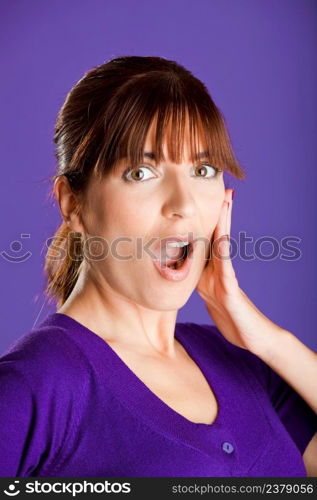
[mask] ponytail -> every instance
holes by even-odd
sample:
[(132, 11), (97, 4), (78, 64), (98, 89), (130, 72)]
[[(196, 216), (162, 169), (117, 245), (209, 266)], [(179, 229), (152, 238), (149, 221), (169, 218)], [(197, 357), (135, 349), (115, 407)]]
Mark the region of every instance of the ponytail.
[(83, 245), (81, 233), (71, 231), (66, 222), (64, 220), (56, 232), (50, 244), (46, 255), (44, 269), (47, 279), (47, 284), (45, 292), (49, 297), (57, 301), (58, 308), (66, 301), (73, 289), (78, 278), (79, 271), (83, 258)]

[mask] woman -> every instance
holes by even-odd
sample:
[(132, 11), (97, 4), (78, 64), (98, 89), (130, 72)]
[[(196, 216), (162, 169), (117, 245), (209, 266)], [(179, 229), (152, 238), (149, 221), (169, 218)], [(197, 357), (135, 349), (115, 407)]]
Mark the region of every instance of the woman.
[[(303, 476), (316, 474), (317, 356), (292, 334), (272, 322), (256, 308), (239, 286), (228, 254), (233, 190), (224, 188), (223, 170), (242, 180), (245, 175), (234, 156), (223, 118), (203, 84), (181, 65), (163, 58), (130, 56), (116, 58), (91, 70), (70, 90), (57, 118), (55, 138), (58, 167), (53, 189), (63, 221), (49, 247), (45, 265), (48, 295), (57, 301), (58, 309), (32, 331), (21, 337), (1, 359), (1, 473), (5, 476), (99, 477), (174, 476)], [(196, 288), (216, 326), (176, 322), (177, 313)]]

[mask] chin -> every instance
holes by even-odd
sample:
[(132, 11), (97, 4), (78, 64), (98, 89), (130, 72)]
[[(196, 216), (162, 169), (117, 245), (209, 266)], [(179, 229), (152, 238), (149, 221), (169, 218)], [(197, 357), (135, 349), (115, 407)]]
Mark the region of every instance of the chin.
[(150, 301), (148, 297), (144, 304), (147, 308), (160, 311), (174, 311), (182, 308), (186, 304), (192, 293), (192, 291), (189, 293), (181, 293), (178, 289), (178, 293), (176, 290), (171, 290), (169, 293), (167, 292), (164, 294), (161, 293), (157, 298), (152, 297)]

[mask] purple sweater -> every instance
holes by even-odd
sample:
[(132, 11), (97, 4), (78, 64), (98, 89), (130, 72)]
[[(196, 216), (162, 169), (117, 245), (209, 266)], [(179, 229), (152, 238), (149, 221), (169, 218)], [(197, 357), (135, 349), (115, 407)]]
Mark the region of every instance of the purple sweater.
[(20, 338), (0, 359), (0, 476), (45, 477), (145, 477), (160, 476), (175, 477), (258, 476), (268, 477), (307, 476), (301, 455), (317, 429), (317, 416), (301, 397), (261, 360), (250, 352), (235, 346), (225, 339), (215, 326), (184, 323), (176, 323), (175, 336), (203, 372), (218, 401), (219, 412), (214, 424), (193, 423), (175, 411), (154, 394), (128, 367), (115, 352), (102, 338), (73, 319), (61, 313), (50, 314), (38, 327)]

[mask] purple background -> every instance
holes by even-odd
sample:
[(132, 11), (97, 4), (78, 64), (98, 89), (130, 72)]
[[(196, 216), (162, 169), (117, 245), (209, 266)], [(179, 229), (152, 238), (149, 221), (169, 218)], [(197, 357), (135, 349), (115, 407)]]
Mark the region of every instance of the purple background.
[[(0, 261), (1, 283), (1, 351), (56, 309), (43, 301), (45, 240), (53, 235), (60, 220), (58, 207), (48, 200), (50, 185), (45, 180), (55, 172), (52, 135), (56, 115), (68, 91), (88, 69), (120, 55), (153, 55), (173, 59), (184, 65), (204, 82), (225, 117), (235, 152), (247, 175), (245, 182), (226, 177), (227, 187), (235, 187), (231, 236), (237, 240), (241, 230), (254, 239), (266, 236), (274, 237), (278, 242), (287, 235), (301, 239), (294, 245), (302, 253), (296, 261), (258, 259), (246, 261), (235, 255), (233, 262), (240, 286), (263, 313), (281, 326), (291, 331), (307, 345), (317, 351), (316, 320), (316, 202), (317, 58), (317, 7), (315, 0), (162, 0), (158, 2), (121, 0), (59, 1), (21, 1), (2, 1), (0, 6), (2, 75), (1, 84), (1, 250)], [(177, 321), (212, 322), (196, 290), (179, 313)], [(9, 261), (7, 255), (15, 259), (28, 253), (32, 253), (20, 263)], [(273, 248), (267, 243), (261, 247), (267, 256)], [(248, 244), (247, 253), (251, 255), (253, 244)]]

